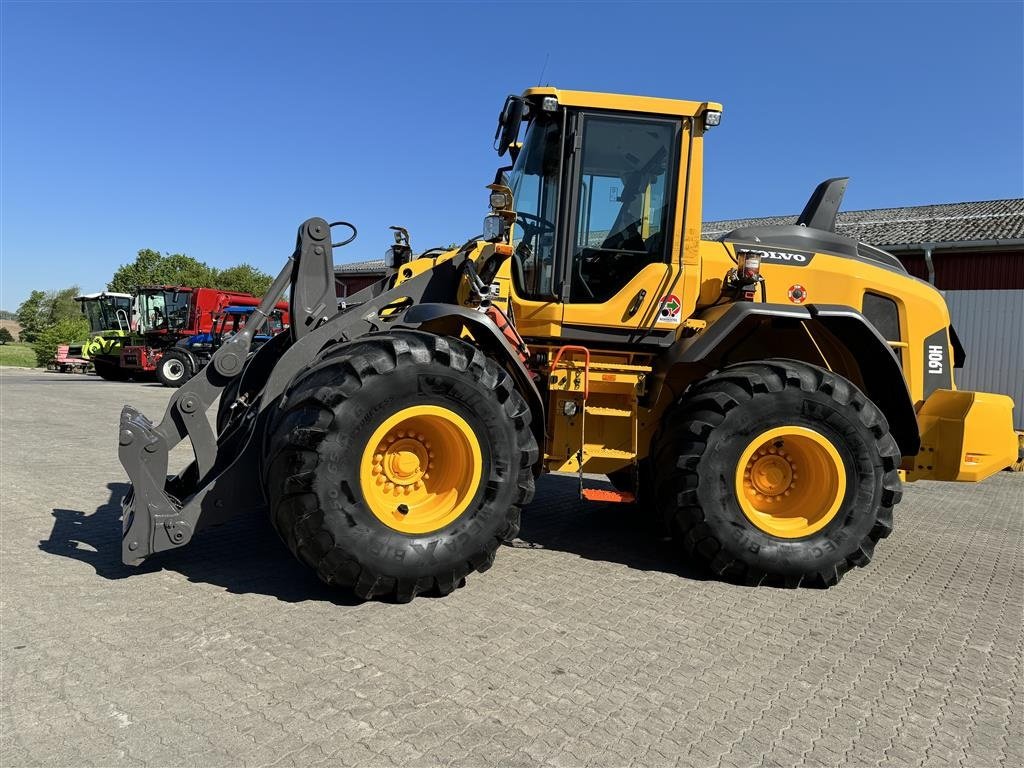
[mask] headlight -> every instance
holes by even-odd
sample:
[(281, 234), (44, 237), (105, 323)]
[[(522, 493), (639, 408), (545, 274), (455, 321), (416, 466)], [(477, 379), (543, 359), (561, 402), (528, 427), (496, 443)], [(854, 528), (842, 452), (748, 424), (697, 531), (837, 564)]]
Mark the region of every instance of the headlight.
[(720, 111), (712, 110), (705, 111), (705, 127), (714, 127), (720, 125), (722, 114)]
[(507, 229), (507, 225), (505, 220), (500, 214), (489, 214), (484, 218), (483, 235), (483, 239), (490, 241), (496, 241), (504, 239)]
[(496, 210), (501, 210), (507, 208), (509, 204), (508, 196), (503, 192), (491, 192), (489, 200), (490, 207)]
[(397, 258), (394, 246), (387, 248), (384, 257), (385, 266), (389, 269), (394, 269), (397, 265)]

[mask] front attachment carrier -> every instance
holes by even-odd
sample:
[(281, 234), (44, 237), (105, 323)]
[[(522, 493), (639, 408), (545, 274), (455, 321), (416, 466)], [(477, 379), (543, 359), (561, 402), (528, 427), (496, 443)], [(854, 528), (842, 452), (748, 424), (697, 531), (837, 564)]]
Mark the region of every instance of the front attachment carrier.
[[(221, 346), (213, 355), (210, 362), (171, 396), (162, 421), (155, 425), (137, 409), (127, 404), (121, 412), (119, 435), (119, 458), (132, 484), (123, 501), (122, 558), (126, 564), (136, 564), (149, 555), (185, 545), (199, 528), (224, 520), (235, 510), (228, 510), (228, 499), (246, 497), (243, 479), (248, 478), (250, 488), (258, 475), (250, 445), (256, 419), (234, 419), (221, 436), (215, 436), (206, 414), (221, 393), (246, 370), (245, 391), (237, 401), (244, 407), (246, 394), (259, 391), (259, 382), (251, 382), (250, 368), (265, 377), (274, 364), (247, 366), (253, 338), (266, 322), (279, 298), (291, 287), (291, 325), (286, 338), (277, 337), (261, 349), (257, 356), (280, 356), (286, 349), (337, 313), (330, 225), (323, 219), (313, 217), (300, 226), (296, 248), (243, 329)], [(169, 452), (187, 437), (191, 442), (195, 459), (180, 475), (167, 477)]]
[[(264, 432), (292, 380), (324, 351), (367, 334), (398, 328), (433, 330), (438, 321), (431, 309), (443, 306), (452, 315), (461, 273), (468, 268), (474, 240), (452, 258), (397, 283), (391, 275), (351, 296), (339, 311), (334, 286), (332, 247), (328, 222), (316, 217), (300, 226), (296, 249), (243, 330), (214, 353), (209, 364), (172, 395), (162, 420), (157, 426), (130, 405), (123, 409), (120, 425), (120, 459), (133, 485), (123, 501), (122, 559), (131, 565), (152, 554), (185, 545), (198, 530), (222, 522), (241, 510), (265, 508), (266, 498), (260, 475)], [(276, 300), (290, 284), (290, 328), (249, 355), (252, 337), (264, 323)], [(191, 439), (195, 460), (178, 476), (167, 478), (169, 452), (186, 438)], [(488, 334), (508, 346), (491, 320), (481, 311), (474, 313), (476, 334)], [(230, 401), (221, 406), (216, 437), (206, 414), (222, 391)], [(507, 352), (512, 365), (520, 364), (509, 346)], [(540, 398), (527, 378), (536, 400)]]

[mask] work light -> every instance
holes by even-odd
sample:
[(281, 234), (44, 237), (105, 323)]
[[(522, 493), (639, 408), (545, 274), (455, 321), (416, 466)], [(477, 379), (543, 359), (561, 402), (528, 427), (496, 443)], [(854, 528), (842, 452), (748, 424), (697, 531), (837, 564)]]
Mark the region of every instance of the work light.
[(737, 253), (737, 276), (740, 283), (753, 283), (758, 280), (762, 255), (761, 251), (747, 250), (739, 250)]

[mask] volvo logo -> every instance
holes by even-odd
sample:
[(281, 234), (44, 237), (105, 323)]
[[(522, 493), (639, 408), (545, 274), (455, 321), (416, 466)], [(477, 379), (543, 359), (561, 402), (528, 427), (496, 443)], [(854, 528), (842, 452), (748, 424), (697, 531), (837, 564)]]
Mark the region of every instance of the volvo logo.
[(780, 251), (762, 251), (762, 260), (777, 263), (782, 263), (791, 264), (795, 266), (804, 266), (811, 261), (813, 254), (808, 254)]
[(760, 252), (762, 263), (767, 263), (778, 264), (801, 267), (806, 266), (811, 262), (814, 256), (814, 252), (803, 252), (776, 250), (768, 250), (763, 245), (757, 244), (749, 244), (733, 243), (735, 249), (747, 249)]

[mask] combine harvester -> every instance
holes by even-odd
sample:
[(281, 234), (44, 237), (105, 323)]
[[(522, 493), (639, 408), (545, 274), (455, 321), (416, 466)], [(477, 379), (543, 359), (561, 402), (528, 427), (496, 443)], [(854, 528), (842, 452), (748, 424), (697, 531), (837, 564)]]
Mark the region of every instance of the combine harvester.
[[(640, 502), (669, 523), (681, 551), (721, 577), (750, 584), (835, 585), (850, 567), (868, 565), (877, 543), (891, 532), (904, 470), (907, 480), (979, 481), (1017, 460), (1009, 397), (955, 389), (953, 369), (963, 361), (942, 295), (886, 252), (835, 233), (835, 220), (847, 180), (832, 179), (817, 187), (796, 225), (740, 229), (715, 242), (701, 241), (704, 136), (722, 119), (720, 104), (536, 88), (504, 103), (495, 139), (499, 155), (512, 154), (491, 185), (484, 235), (450, 251), (415, 260), (403, 236), (388, 252), (389, 275), (337, 307), (331, 249), (346, 243), (332, 243), (332, 223), (316, 217), (301, 224), (294, 252), (245, 327), (216, 351), (209, 363), (173, 394), (159, 425), (128, 405), (121, 414), (119, 454), (133, 485), (124, 502), (122, 557), (128, 563), (186, 545), (197, 531), (246, 510), (264, 509), (288, 548), (324, 580), (367, 598), (384, 596), (406, 602), (422, 592), (449, 593), (471, 572), (489, 569), (499, 544), (514, 537), (541, 471), (577, 472), (581, 497), (601, 502)], [(250, 356), (252, 342), (282, 293), (290, 288), (291, 327)], [(196, 459), (179, 474), (168, 478), (168, 452), (189, 437)], [(608, 474), (617, 491), (586, 487), (584, 472)], [(205, 413), (220, 397), (216, 435)]]
[(75, 296), (74, 301), (79, 302), (82, 314), (88, 320), (90, 328), (90, 339), (83, 343), (59, 344), (54, 357), (47, 365), (48, 370), (69, 373), (86, 373), (94, 355), (117, 354), (122, 340), (130, 330), (130, 314), (132, 310), (132, 298), (129, 294), (104, 292)]
[(106, 356), (119, 356), (122, 342), (131, 332), (132, 326), (131, 319), (134, 311), (132, 294), (104, 291), (79, 296), (74, 299), (81, 304), (81, 311), (90, 323), (90, 339), (82, 348), (82, 356), (89, 359)]

